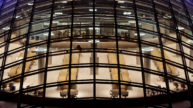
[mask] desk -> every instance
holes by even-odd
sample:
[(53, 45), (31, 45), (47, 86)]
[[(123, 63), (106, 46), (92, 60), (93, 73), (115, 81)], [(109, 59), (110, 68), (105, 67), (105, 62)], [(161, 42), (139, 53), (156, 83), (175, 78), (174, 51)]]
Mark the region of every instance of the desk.
[[(58, 82), (64, 81), (68, 81), (69, 79), (68, 69), (62, 69), (59, 75)], [(70, 63), (74, 64), (78, 64), (79, 62), (79, 58), (80, 54), (79, 53), (76, 53), (72, 54), (72, 62)], [(71, 80), (76, 80), (77, 79), (78, 69), (76, 68), (71, 68)], [(64, 65), (69, 64), (69, 54), (66, 54), (64, 57), (62, 65), (63, 64)], [(62, 89), (68, 89), (68, 85), (64, 85), (63, 84)], [(72, 84), (71, 88), (74, 88)], [(61, 84), (60, 82), (59, 84)]]
[[(17, 74), (17, 70), (18, 70), (21, 65), (22, 67), (22, 64), (18, 64), (20, 65), (17, 65), (11, 68), (10, 72), (7, 74), (11, 77), (12, 76), (15, 76)], [(24, 56), (24, 52), (22, 52), (19, 57), (18, 60), (23, 58)]]
[[(36, 49), (34, 46), (34, 48), (30, 48), (30, 51), (28, 51), (27, 56), (28, 57), (31, 57), (36, 55), (36, 53), (31, 52)], [(24, 72), (30, 71), (29, 70), (30, 65), (31, 65), (35, 62), (31, 61), (28, 61), (30, 62), (26, 62), (25, 67), (25, 71)], [(23, 64), (21, 64), (16, 72), (16, 74), (21, 74), (22, 72), (22, 70)], [(19, 80), (21, 79), (18, 79), (14, 81), (18, 82), (21, 81)], [(28, 58), (25, 60), (30, 60)], [(30, 59), (31, 59), (32, 58), (30, 58)]]
[[(126, 69), (121, 69), (121, 73), (122, 75), (121, 76), (123, 77), (120, 77), (120, 80), (125, 81), (131, 82), (130, 77), (129, 79), (129, 75)], [(117, 64), (117, 59), (115, 58), (117, 58), (115, 54), (110, 53), (108, 54), (109, 64)], [(112, 80), (118, 80), (118, 72), (117, 68), (110, 68), (112, 77)], [(124, 58), (122, 54), (119, 54), (119, 58), (120, 64), (126, 65), (125, 64)], [(125, 89), (126, 91), (127, 87), (128, 86), (123, 85), (121, 85), (121, 89)], [(118, 85), (116, 86), (117, 85), (113, 85), (113, 89), (118, 89)], [(116, 83), (118, 83), (118, 81), (113, 81)]]
[[(161, 57), (160, 50), (156, 48), (152, 47), (149, 47), (154, 50), (150, 53), (154, 56)], [(176, 68), (174, 66), (170, 65), (167, 64), (166, 67), (167, 70), (170, 70), (171, 67), (171, 73), (169, 73), (173, 75), (176, 76), (175, 71), (176, 73)], [(160, 71), (163, 69), (163, 63), (159, 61), (154, 60), (154, 62), (158, 68), (157, 70)], [(165, 59), (166, 59), (170, 60), (165, 51), (164, 52)], [(169, 67), (170, 67), (170, 68), (169, 69)]]

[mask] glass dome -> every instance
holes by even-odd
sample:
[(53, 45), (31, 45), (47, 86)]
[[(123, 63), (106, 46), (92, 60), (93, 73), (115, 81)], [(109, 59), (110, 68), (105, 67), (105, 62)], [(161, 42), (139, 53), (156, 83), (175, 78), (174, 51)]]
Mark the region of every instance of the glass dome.
[(42, 107), (46, 106), (53, 107), (99, 107), (103, 106), (110, 107), (143, 107), (173, 107), (175, 102), (186, 101), (188, 107), (192, 106), (193, 56), (193, 6), (190, 1), (182, 0), (0, 0), (0, 49), (1, 83), (0, 81), (1, 89), (0, 93), (2, 102), (15, 102), (12, 107)]

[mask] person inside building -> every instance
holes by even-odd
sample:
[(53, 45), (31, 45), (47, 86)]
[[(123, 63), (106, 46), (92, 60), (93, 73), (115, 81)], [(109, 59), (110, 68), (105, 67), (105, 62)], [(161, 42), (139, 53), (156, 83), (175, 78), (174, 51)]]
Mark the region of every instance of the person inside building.
[(79, 49), (77, 50), (82, 51), (82, 47), (81, 49), (80, 45), (76, 45), (78, 46), (74, 49)]

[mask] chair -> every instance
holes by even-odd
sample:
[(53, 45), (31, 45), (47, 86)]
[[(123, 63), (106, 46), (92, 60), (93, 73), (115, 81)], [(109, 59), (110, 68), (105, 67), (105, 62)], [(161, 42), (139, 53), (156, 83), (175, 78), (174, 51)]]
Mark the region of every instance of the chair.
[(173, 85), (176, 86), (175, 90), (179, 90), (178, 86), (179, 86), (177, 82), (174, 82)]
[(38, 91), (38, 96), (43, 96), (43, 91)]
[(36, 90), (35, 90), (33, 94), (35, 95), (33, 96), (38, 96), (38, 92), (40, 91)]
[(158, 86), (160, 89), (159, 94), (161, 94), (161, 85), (158, 85)]
[(12, 87), (15, 85), (13, 83), (9, 83), (10, 92), (12, 89)]
[(65, 95), (63, 95), (61, 91), (60, 94), (60, 96), (63, 98), (67, 96)]
[(5, 85), (2, 85), (3, 90), (5, 90), (6, 87), (7, 89), (7, 84), (3, 84)]
[(149, 94), (150, 94), (150, 89), (146, 89), (146, 93)]
[(129, 92), (125, 92), (127, 93), (123, 95), (122, 96), (126, 98), (127, 96), (128, 98)]
[(154, 96), (156, 92), (154, 90), (150, 90), (151, 95), (153, 95)]
[(181, 86), (181, 87), (184, 91), (186, 87), (185, 84), (182, 83)]

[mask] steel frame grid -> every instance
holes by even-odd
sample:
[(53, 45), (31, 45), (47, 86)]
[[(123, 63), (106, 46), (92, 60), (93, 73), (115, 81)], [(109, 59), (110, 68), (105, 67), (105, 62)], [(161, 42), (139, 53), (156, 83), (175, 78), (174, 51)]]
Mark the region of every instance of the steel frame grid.
[[(55, 1), (55, 0), (52, 1), (52, 6), (50, 22), (49, 33), (47, 43), (46, 62), (45, 70), (43, 93), (43, 104), (45, 99), (46, 82), (48, 63), (49, 50), (52, 22), (54, 8), (53, 8)], [(22, 73), (20, 84), (20, 95), (22, 94), (22, 90), (24, 75), (25, 66), (29, 41), (29, 37), (33, 19), (34, 8), (36, 3), (35, 0), (34, 0), (34, 4), (32, 10), (30, 20), (28, 31), (28, 36), (25, 38), (27, 38), (25, 51)], [(162, 55), (163, 64), (165, 72), (166, 83), (167, 87), (168, 97), (170, 101), (170, 92), (168, 83), (167, 78), (168, 78), (167, 73), (165, 60), (164, 53), (163, 45), (161, 39), (161, 34), (159, 30), (159, 25), (155, 8), (155, 4), (154, 4), (153, 0), (152, 1), (154, 12), (155, 19), (157, 23), (156, 24), (159, 36)], [(7, 58), (8, 49), (11, 37), (12, 30), (14, 22), (16, 15), (17, 5), (19, 2), (16, 3), (16, 8), (15, 8), (11, 23), (7, 41), (5, 47), (5, 53), (2, 64), (1, 76), (1, 80), (0, 84), (1, 84), (3, 80), (3, 76), (6, 58)], [(119, 54), (118, 39), (117, 32), (116, 5), (115, 0), (113, 0), (114, 4), (114, 15), (115, 25), (116, 43), (116, 47), (118, 71), (119, 78), (118, 82), (119, 86), (119, 90), (120, 108), (121, 106), (121, 97), (120, 84), (121, 86), (120, 79), (120, 73)], [(72, 8), (71, 31), (71, 36), (70, 40), (71, 44), (70, 50), (69, 71), (69, 81), (68, 86), (69, 84), (68, 96), (70, 93), (70, 86), (71, 82), (70, 77), (71, 73), (72, 49), (72, 43), (73, 39), (72, 35), (73, 29), (74, 9), (74, 3), (75, 1), (73, 0)], [(138, 23), (135, 25), (137, 26), (137, 30), (140, 55), (141, 66), (142, 72), (143, 86), (144, 98), (146, 98), (146, 92), (145, 87), (146, 89), (145, 83), (144, 70), (143, 66), (142, 51), (140, 38), (139, 27)], [(182, 46), (180, 42), (181, 42), (181, 38), (179, 36), (179, 31), (176, 27), (177, 38), (178, 36), (178, 42), (180, 47), (182, 59), (183, 61), (186, 77), (188, 87), (190, 87), (189, 89), (188, 89), (191, 94), (190, 88), (191, 88), (190, 85), (189, 76), (187, 73), (187, 67), (186, 63), (184, 59), (184, 54)], [(94, 64), (95, 64), (95, 49), (96, 51), (95, 42), (95, 0), (93, 0), (93, 36), (93, 43), (94, 41), (93, 48), (93, 58)], [(94, 91), (93, 93), (94, 101), (96, 100), (96, 96), (95, 92), (96, 86), (96, 81), (95, 70), (96, 66), (94, 65), (93, 65), (94, 72), (93, 77), (94, 80), (93, 85)], [(133, 2), (134, 6), (134, 10), (135, 14), (136, 22), (138, 22), (137, 11), (136, 7), (135, 0)], [(177, 22), (176, 22), (173, 10), (172, 11), (172, 6), (170, 0), (169, 2), (170, 6), (175, 24), (176, 24), (175, 26), (177, 27)], [(18, 102), (18, 107), (20, 107), (20, 101), (21, 101), (19, 97)], [(172, 107), (171, 102), (169, 102), (169, 107)], [(70, 102), (70, 98), (68, 97), (69, 102)], [(44, 104), (41, 106), (44, 107)], [(182, 0), (183, 2), (184, 3), (184, 1)], [(184, 5), (185, 7), (185, 4), (183, 4)], [(187, 13), (187, 8), (186, 11)], [(192, 102), (191, 105), (192, 107)]]

